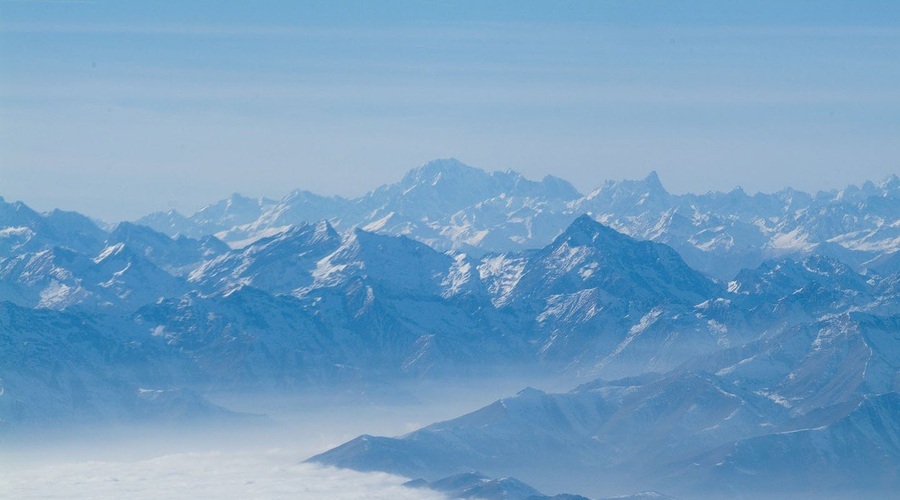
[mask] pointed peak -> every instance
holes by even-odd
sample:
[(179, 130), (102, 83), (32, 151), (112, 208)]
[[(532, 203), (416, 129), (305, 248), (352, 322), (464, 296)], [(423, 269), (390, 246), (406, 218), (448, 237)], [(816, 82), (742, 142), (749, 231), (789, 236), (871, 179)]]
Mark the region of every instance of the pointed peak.
[(113, 231), (116, 232), (128, 231), (133, 230), (139, 227), (146, 227), (134, 222), (128, 221), (121, 221), (116, 223), (114, 227)]
[(446, 173), (461, 170), (472, 170), (474, 168), (452, 157), (450, 158), (438, 159), (432, 160), (412, 170), (410, 173), (416, 172), (425, 175), (432, 175), (442, 173)]
[(131, 234), (137, 232), (140, 228), (145, 227), (135, 223), (127, 221), (121, 221), (113, 227), (109, 234), (108, 241), (111, 242), (118, 242), (126, 238)]
[(248, 197), (236, 192), (232, 192), (225, 200), (223, 200), (226, 206), (242, 205), (259, 204), (262, 200)]
[(665, 193), (666, 191), (662, 183), (658, 174), (655, 170), (651, 170), (645, 178), (640, 183), (646, 186), (652, 191), (661, 192)]
[(516, 170), (512, 169), (507, 169), (504, 171), (494, 171), (489, 173), (490, 176), (497, 179), (504, 179), (510, 182), (514, 185), (519, 185), (533, 182), (528, 179), (520, 172)]
[(365, 229), (357, 226), (352, 229), (347, 238), (345, 244), (355, 245), (360, 246), (360, 248), (378, 241), (382, 238), (387, 238), (388, 236), (371, 231)]
[(449, 157), (447, 158), (441, 158), (432, 160), (427, 162), (419, 168), (426, 170), (444, 170), (456, 168), (474, 168), (453, 157)]
[(517, 396), (525, 398), (541, 397), (547, 395), (544, 391), (528, 386), (517, 393)]
[(317, 242), (340, 238), (339, 234), (327, 220), (321, 220), (316, 222), (299, 224), (290, 226), (283, 232), (275, 237), (281, 239), (291, 239), (299, 237), (313, 242)]
[(580, 233), (595, 234), (604, 230), (611, 231), (611, 229), (599, 222), (589, 215), (585, 214), (582, 214), (573, 221), (563, 234), (576, 232)]
[(262, 206), (267, 205), (275, 205), (277, 204), (288, 205), (307, 202), (318, 202), (326, 200), (343, 200), (342, 196), (333, 195), (327, 196), (318, 194), (305, 189), (295, 189), (285, 196), (279, 201), (270, 200), (266, 198), (261, 198), (257, 201)]
[(320, 241), (332, 239), (339, 238), (339, 234), (330, 223), (328, 220), (323, 219), (315, 224), (315, 229), (314, 238), (316, 241)]
[(569, 182), (564, 179), (561, 178), (553, 175), (548, 174), (543, 177), (541, 181), (543, 183), (547, 183), (551, 184), (560, 183), (570, 184)]
[(547, 175), (541, 180), (541, 184), (547, 187), (549, 191), (562, 198), (567, 199), (574, 199), (583, 195), (567, 180), (551, 175)]
[(479, 173), (487, 175), (487, 173), (477, 168), (468, 165), (452, 157), (450, 158), (432, 160), (420, 166), (409, 171), (404, 177), (401, 182), (404, 184), (416, 184), (424, 182), (434, 183), (440, 180), (441, 176), (448, 175), (455, 175), (461, 173)]
[(172, 239), (184, 237), (184, 235), (179, 234), (174, 237), (171, 237), (154, 229), (148, 225), (127, 221), (122, 221), (115, 225), (109, 235), (109, 241), (118, 240), (129, 235), (141, 235), (147, 237), (168, 238), (172, 238)]
[(885, 190), (892, 189), (896, 189), (900, 188), (900, 178), (895, 174), (891, 174), (876, 184), (879, 188)]
[(583, 226), (602, 225), (594, 219), (588, 214), (582, 214), (575, 219), (569, 227), (578, 226)]
[(20, 212), (36, 216), (41, 215), (38, 212), (30, 208), (28, 205), (21, 201), (15, 201), (9, 204), (15, 212)]
[(603, 239), (616, 238), (631, 239), (628, 237), (597, 221), (587, 214), (583, 214), (575, 219), (568, 227), (553, 243), (554, 246), (565, 242), (573, 246), (585, 246), (594, 244), (600, 239), (601, 235), (605, 235)]
[(305, 189), (295, 189), (288, 194), (285, 198), (288, 199), (298, 198), (312, 196), (315, 194), (310, 191)]
[(619, 181), (609, 180), (605, 181), (602, 185), (589, 194), (587, 198), (594, 198), (606, 196), (621, 197), (640, 197), (646, 195), (660, 196), (664, 197), (669, 195), (660, 180), (659, 176), (655, 170), (648, 173), (643, 179), (637, 180), (623, 180)]

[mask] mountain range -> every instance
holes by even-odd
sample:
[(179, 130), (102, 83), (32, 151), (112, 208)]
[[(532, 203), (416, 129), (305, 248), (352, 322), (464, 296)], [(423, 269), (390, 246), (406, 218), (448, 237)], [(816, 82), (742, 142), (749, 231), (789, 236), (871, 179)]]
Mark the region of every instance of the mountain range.
[(404, 235), (442, 251), (451, 250), (475, 254), (517, 251), (546, 246), (580, 215), (587, 214), (615, 230), (636, 238), (664, 243), (674, 248), (690, 266), (722, 281), (732, 278), (740, 269), (756, 267), (766, 259), (817, 254), (838, 258), (859, 270), (874, 266), (886, 255), (895, 255), (900, 246), (900, 229), (896, 215), (900, 209), (900, 179), (895, 174), (881, 181), (813, 194), (788, 188), (775, 193), (750, 195), (739, 188), (727, 193), (688, 194), (678, 195), (667, 193), (655, 171), (640, 181), (609, 181), (584, 196), (565, 180), (550, 176), (537, 183), (514, 171), (486, 172), (452, 159), (434, 160), (410, 172), (397, 183), (383, 186), (359, 198), (324, 197), (305, 191), (294, 191), (279, 201), (246, 198), (236, 194), (186, 217), (174, 211), (151, 214), (136, 221), (170, 236), (182, 235), (195, 238), (213, 234), (236, 248), (302, 223), (312, 223), (325, 219), (341, 232), (356, 227), (383, 234)]
[[(551, 394), (530, 388), (475, 412), (395, 438), (363, 436), (312, 459), (329, 465), (402, 474), (447, 491), (518, 491), (524, 499), (541, 491), (568, 491), (598, 498), (652, 489), (679, 496), (767, 495), (806, 492), (878, 495), (900, 487), (900, 192), (900, 178), (815, 195), (787, 189), (774, 194), (719, 193), (674, 195), (665, 191), (655, 173), (640, 181), (608, 182), (586, 196), (554, 176), (535, 183), (512, 171), (487, 173), (452, 160), (435, 160), (362, 197), (347, 199), (296, 191), (279, 201), (233, 196), (186, 217), (172, 211), (104, 227), (74, 212), (37, 213), (22, 203), (0, 203), (0, 431), (47, 423), (241, 418), (205, 399), (210, 391), (282, 392), (462, 375), (485, 377), (519, 373), (572, 376), (584, 383), (568, 393)], [(502, 479), (524, 477), (531, 486)]]

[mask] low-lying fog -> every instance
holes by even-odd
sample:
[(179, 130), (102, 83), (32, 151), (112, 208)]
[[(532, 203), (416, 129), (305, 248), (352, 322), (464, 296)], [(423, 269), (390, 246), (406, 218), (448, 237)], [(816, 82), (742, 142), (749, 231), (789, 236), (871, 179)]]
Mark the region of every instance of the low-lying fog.
[(284, 395), (238, 394), (211, 394), (208, 399), (230, 410), (264, 416), (212, 422), (204, 421), (77, 426), (66, 425), (10, 430), (0, 437), (0, 498), (156, 498), (441, 499), (445, 496), (431, 491), (401, 487), (409, 479), (380, 473), (362, 473), (303, 463), (308, 458), (362, 434), (401, 435), (438, 420), (456, 417), (514, 393), (529, 385), (548, 391), (563, 391), (574, 387), (575, 381), (527, 381), (518, 379), (466, 380), (416, 382), (390, 388)]
[(199, 498), (236, 499), (254, 498), (315, 500), (324, 499), (444, 499), (443, 494), (403, 487), (404, 478), (378, 473), (362, 473), (300, 463), (305, 457), (286, 450), (178, 453), (134, 462), (112, 461), (89, 461), (11, 468), (0, 481), (0, 496), (7, 498), (61, 499), (80, 498), (105, 499), (195, 499)]

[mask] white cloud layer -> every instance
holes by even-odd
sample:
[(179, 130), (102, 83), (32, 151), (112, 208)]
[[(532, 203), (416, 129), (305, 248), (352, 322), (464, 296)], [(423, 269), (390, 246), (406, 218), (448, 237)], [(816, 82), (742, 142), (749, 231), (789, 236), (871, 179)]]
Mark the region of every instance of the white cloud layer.
[(108, 462), (90, 461), (49, 465), (30, 466), (8, 469), (0, 478), (0, 497), (11, 499), (75, 499), (80, 498), (103, 499), (200, 499), (204, 498), (237, 499), (263, 498), (268, 499), (315, 500), (323, 499), (446, 500), (445, 496), (431, 491), (402, 487), (405, 478), (382, 473), (365, 473), (301, 463), (302, 456), (281, 450), (272, 450), (264, 452), (214, 452), (173, 454), (136, 462)]

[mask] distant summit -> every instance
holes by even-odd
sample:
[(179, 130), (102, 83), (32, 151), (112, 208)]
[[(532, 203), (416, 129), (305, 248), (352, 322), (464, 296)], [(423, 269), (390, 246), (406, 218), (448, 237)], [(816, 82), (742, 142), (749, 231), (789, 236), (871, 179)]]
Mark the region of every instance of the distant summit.
[(524, 250), (549, 244), (577, 217), (585, 213), (617, 231), (638, 238), (669, 244), (692, 266), (720, 280), (729, 280), (743, 268), (754, 268), (767, 259), (818, 253), (838, 258), (859, 270), (880, 256), (900, 249), (896, 228), (900, 211), (900, 179), (896, 176), (837, 191), (810, 194), (788, 188), (773, 194), (748, 194), (738, 187), (727, 193), (673, 195), (666, 190), (655, 170), (638, 180), (607, 181), (584, 196), (567, 181), (550, 175), (536, 182), (513, 170), (491, 172), (472, 167), (455, 158), (435, 159), (407, 172), (398, 182), (381, 186), (358, 198), (349, 199), (297, 190), (280, 200), (252, 199), (236, 194), (186, 217), (174, 212), (150, 214), (137, 222), (172, 236), (180, 234), (194, 238), (212, 234), (237, 249), (293, 226), (327, 219), (340, 233), (357, 227), (384, 234), (408, 236), (442, 251), (451, 250), (475, 254)]

